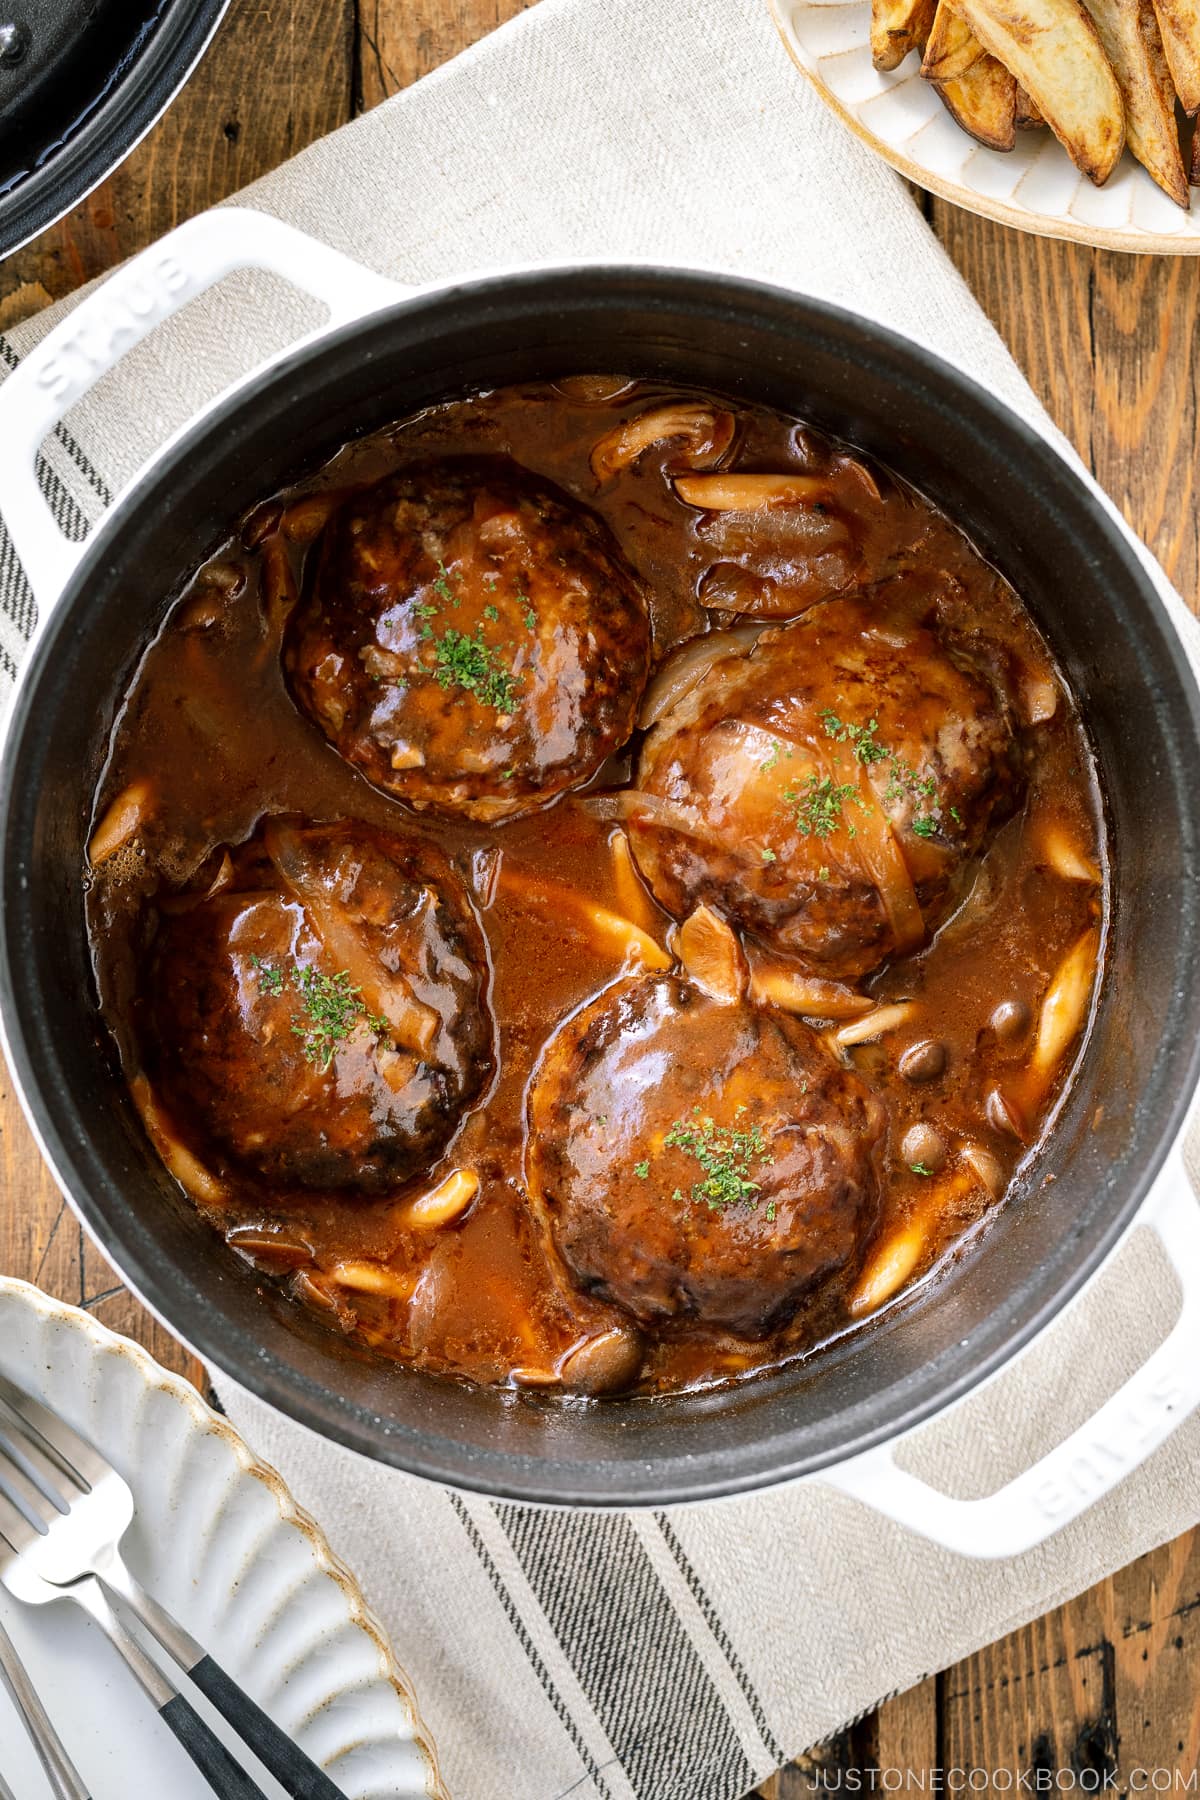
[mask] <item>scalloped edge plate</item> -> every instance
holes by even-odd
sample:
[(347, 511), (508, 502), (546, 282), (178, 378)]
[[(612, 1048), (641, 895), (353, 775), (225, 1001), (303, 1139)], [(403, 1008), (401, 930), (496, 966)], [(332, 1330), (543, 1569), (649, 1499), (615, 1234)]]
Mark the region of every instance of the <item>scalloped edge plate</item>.
[[(129, 1565), (240, 1684), (269, 1711), (352, 1800), (446, 1800), (434, 1750), (407, 1680), (354, 1580), (314, 1522), (297, 1507), (280, 1476), (252, 1453), (227, 1420), (211, 1409), (188, 1382), (162, 1368), (142, 1347), (23, 1281), (0, 1275), (0, 1367), (97, 1445), (131, 1483), (138, 1509), (125, 1542)], [(211, 1800), (211, 1794), (91, 1623), (69, 1604), (24, 1609), (0, 1590), (0, 1612), (52, 1717), (97, 1800), (127, 1800), (132, 1791)], [(6, 1693), (0, 1687), (0, 1772), (21, 1796), (47, 1792)]]
[(869, 49), (869, 0), (768, 0), (774, 22), (794, 63), (848, 128), (908, 180), (967, 210), (1026, 232), (1104, 248), (1143, 254), (1200, 255), (1200, 189), (1193, 190), (1193, 210), (1185, 213), (1161, 192), (1144, 169), (1126, 152), (1108, 184), (1098, 190), (1075, 167), (1050, 131), (1020, 132), (1015, 149), (1005, 154), (984, 148), (955, 124), (931, 85), (921, 78), (915, 54), (890, 74), (874, 70)]

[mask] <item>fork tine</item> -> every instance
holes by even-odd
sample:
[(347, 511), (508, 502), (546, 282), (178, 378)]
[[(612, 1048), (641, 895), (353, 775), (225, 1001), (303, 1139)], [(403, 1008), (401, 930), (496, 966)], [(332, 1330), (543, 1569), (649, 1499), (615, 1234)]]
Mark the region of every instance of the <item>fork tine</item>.
[(7, 1495), (0, 1491), (0, 1571), (13, 1556), (19, 1557), (22, 1553), (40, 1540), (39, 1533)]
[[(37, 1486), (12, 1452), (3, 1431), (0, 1426), (0, 1494), (7, 1495), (10, 1502), (34, 1524), (47, 1527), (64, 1514)], [(5, 1529), (0, 1516), (0, 1532)]]
[(19, 1420), (26, 1433), (34, 1435), (50, 1458), (60, 1464), (62, 1474), (82, 1491), (86, 1491), (108, 1472), (108, 1466), (98, 1451), (60, 1418), (0, 1373), (0, 1404)]
[(65, 1472), (58, 1456), (44, 1441), (0, 1396), (0, 1463), (15, 1464), (37, 1485), (52, 1502), (56, 1500), (64, 1510), (87, 1491), (78, 1478)]

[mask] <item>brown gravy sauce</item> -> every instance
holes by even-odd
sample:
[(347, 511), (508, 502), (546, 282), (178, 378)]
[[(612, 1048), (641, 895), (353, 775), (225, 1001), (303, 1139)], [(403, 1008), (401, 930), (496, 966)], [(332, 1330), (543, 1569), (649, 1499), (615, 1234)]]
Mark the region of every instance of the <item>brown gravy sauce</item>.
[[(447, 854), (472, 893), (487, 938), (499, 1052), (497, 1075), (440, 1160), (400, 1193), (371, 1198), (303, 1191), (273, 1196), (247, 1177), (202, 1210), (260, 1270), (324, 1313), (332, 1327), (391, 1357), (482, 1382), (550, 1384), (568, 1350), (618, 1311), (553, 1279), (522, 1185), (527, 1086), (537, 1057), (558, 1022), (620, 976), (623, 960), (550, 895), (561, 886), (620, 911), (610, 839), (617, 828), (567, 797), (528, 817), (492, 825), (449, 823), (404, 809), (353, 771), (300, 713), (281, 677), (280, 642), (289, 600), (303, 583), (312, 534), (298, 500), (360, 485), (433, 455), (504, 454), (598, 512), (647, 586), (657, 664), (680, 641), (737, 618), (704, 610), (697, 596), (728, 547), (671, 488), (672, 446), (658, 444), (604, 485), (594, 479), (588, 456), (605, 431), (680, 392), (632, 382), (598, 403), (585, 383), (511, 388), (444, 405), (350, 445), (319, 471), (255, 510), (173, 604), (129, 685), (97, 796), (96, 820), (134, 783), (152, 796), (136, 834), (92, 872), (86, 906), (100, 1000), (128, 1078), (137, 1076), (148, 919), (155, 896), (202, 882), (221, 846), (241, 844), (267, 813), (362, 821), (427, 836)], [(804, 426), (754, 407), (738, 406), (738, 468), (828, 473), (838, 500), (823, 576), (837, 583), (839, 556), (859, 586), (911, 569), (933, 570), (960, 583), (965, 613), (1025, 671), (1016, 706), (1053, 715), (1026, 726), (1027, 790), (1019, 812), (1000, 828), (934, 939), (859, 984), (877, 1002), (912, 1001), (903, 1025), (843, 1053), (889, 1110), (877, 1246), (898, 1241), (915, 1218), (926, 1220), (925, 1236), (899, 1291), (936, 1269), (992, 1209), (1043, 1132), (1065, 1085), (1077, 1040), (1030, 1100), (1017, 1137), (993, 1091), (1027, 1082), (1047, 990), (1075, 944), (1103, 919), (1105, 882), (1064, 875), (1064, 858), (1104, 869), (1102, 810), (1086, 736), (1045, 643), (1016, 595), (952, 524), (896, 477), (875, 469), (881, 498), (873, 499), (844, 452)], [(851, 1325), (845, 1281), (837, 1281), (761, 1343), (680, 1320), (650, 1335), (638, 1387), (653, 1392), (718, 1382), (801, 1354)], [(466, 1214), (434, 1232), (409, 1228), (403, 1203), (467, 1161), (480, 1173), (481, 1189)], [(965, 1179), (915, 1171), (899, 1147), (915, 1125), (982, 1152)], [(392, 1293), (348, 1289), (331, 1273), (349, 1261), (381, 1265), (394, 1279)], [(607, 790), (630, 780), (630, 752), (612, 759), (588, 787)], [(927, 1079), (905, 1079), (914, 1049), (929, 1043)], [(526, 881), (496, 881), (498, 859)], [(654, 908), (664, 945), (672, 921)]]

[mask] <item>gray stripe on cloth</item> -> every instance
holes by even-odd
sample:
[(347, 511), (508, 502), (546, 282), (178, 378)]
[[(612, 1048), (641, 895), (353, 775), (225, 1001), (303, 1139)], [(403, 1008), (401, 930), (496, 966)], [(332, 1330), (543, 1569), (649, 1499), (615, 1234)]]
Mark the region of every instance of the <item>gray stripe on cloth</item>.
[(520, 1613), (462, 1497), (452, 1490), (447, 1490), (447, 1496), (490, 1580), (510, 1625), (536, 1674), (549, 1702), (593, 1783), (600, 1800), (612, 1800), (612, 1791), (573, 1720), (522, 1620)]
[(697, 1572), (674, 1531), (666, 1514), (661, 1512), (654, 1515), (654, 1522), (658, 1527), (739, 1687), (747, 1702), (765, 1748), (778, 1764), (787, 1761), (787, 1753), (771, 1731), (761, 1699), (730, 1639)]
[(715, 1800), (736, 1800), (756, 1779), (731, 1716), (659, 1578), (627, 1515), (553, 1512), (499, 1504), (494, 1508), (537, 1598), (604, 1729), (639, 1800), (690, 1800), (699, 1791)]

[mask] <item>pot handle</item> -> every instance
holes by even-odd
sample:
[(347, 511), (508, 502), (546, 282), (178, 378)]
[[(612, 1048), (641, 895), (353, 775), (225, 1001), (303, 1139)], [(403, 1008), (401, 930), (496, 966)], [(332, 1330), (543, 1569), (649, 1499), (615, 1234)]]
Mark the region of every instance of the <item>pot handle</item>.
[[(134, 346), (193, 299), (235, 270), (256, 268), (272, 272), (327, 306), (329, 317), (318, 330), (305, 335), (294, 348), (411, 292), (267, 213), (224, 206), (194, 217), (136, 256), (89, 295), (34, 348), (0, 386), (0, 514), (35, 596), (40, 631), (85, 549), (84, 543), (67, 540), (53, 516), (37, 480), (37, 458), (44, 440), (73, 405)], [(275, 356), (261, 362), (208, 404), (215, 405)]]
[(1135, 1374), (1087, 1421), (1030, 1468), (991, 1495), (966, 1501), (948, 1496), (895, 1464), (893, 1452), (902, 1438), (880, 1445), (815, 1477), (860, 1500), (905, 1527), (966, 1558), (995, 1559), (1016, 1556), (1036, 1546), (1088, 1510), (1163, 1443), (1200, 1403), (1200, 1209), (1178, 1147), (1173, 1153), (1135, 1222), (1155, 1230), (1174, 1268), (1182, 1293), (1182, 1309), (1169, 1335)]

